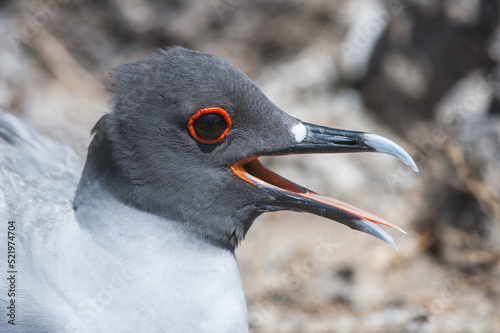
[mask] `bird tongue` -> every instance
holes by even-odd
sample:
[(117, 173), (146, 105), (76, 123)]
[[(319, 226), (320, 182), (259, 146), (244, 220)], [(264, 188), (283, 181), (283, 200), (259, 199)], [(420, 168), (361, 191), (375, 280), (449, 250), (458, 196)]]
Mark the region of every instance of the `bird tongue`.
[(331, 219), (346, 225), (353, 229), (361, 231), (372, 235), (388, 243), (397, 249), (393, 240), (384, 230), (375, 224), (384, 225), (395, 229), (401, 232), (406, 233), (403, 229), (381, 218), (339, 200), (318, 194), (286, 179), (264, 167), (258, 159), (255, 157), (236, 164), (231, 167), (234, 173), (240, 178), (257, 187), (261, 188), (272, 195), (275, 199), (271, 206), (276, 209), (286, 209), (290, 210), (310, 213)]
[(308, 190), (308, 192), (303, 195), (307, 196), (316, 202), (339, 209), (363, 219), (379, 224), (387, 226), (406, 234), (404, 230), (398, 226), (391, 223), (375, 215), (368, 212), (362, 210), (354, 206), (337, 199), (325, 196)]

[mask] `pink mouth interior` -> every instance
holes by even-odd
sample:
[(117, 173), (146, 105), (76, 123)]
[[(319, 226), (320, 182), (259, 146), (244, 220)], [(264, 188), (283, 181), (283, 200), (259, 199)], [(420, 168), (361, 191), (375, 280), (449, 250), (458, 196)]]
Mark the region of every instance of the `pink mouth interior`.
[(346, 212), (358, 218), (366, 220), (393, 228), (401, 232), (406, 233), (403, 229), (377, 216), (362, 210), (339, 200), (321, 195), (296, 184), (284, 178), (263, 166), (256, 156), (241, 161), (231, 166), (232, 172), (241, 179), (255, 186), (271, 186), (276, 188), (281, 191), (287, 191), (320, 203)]

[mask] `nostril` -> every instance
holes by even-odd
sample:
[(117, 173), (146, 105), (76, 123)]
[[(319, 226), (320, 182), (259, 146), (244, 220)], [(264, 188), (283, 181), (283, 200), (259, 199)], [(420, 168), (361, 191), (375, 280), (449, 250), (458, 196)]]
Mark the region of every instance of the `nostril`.
[(352, 140), (348, 141), (345, 141), (341, 143), (342, 145), (349, 146), (355, 146), (359, 144), (356, 141)]

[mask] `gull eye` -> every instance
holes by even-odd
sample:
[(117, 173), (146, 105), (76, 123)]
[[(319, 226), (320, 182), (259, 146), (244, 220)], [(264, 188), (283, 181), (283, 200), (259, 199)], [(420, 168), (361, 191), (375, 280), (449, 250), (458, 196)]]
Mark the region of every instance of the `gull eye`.
[(231, 119), (225, 110), (218, 107), (212, 107), (201, 109), (191, 116), (188, 122), (188, 128), (193, 138), (202, 143), (207, 144), (213, 144), (219, 142), (226, 136), (230, 129), (232, 124)]
[(202, 138), (206, 140), (213, 140), (217, 138), (224, 132), (227, 127), (227, 123), (221, 115), (216, 113), (208, 113), (201, 116), (194, 121), (194, 128), (196, 133)]

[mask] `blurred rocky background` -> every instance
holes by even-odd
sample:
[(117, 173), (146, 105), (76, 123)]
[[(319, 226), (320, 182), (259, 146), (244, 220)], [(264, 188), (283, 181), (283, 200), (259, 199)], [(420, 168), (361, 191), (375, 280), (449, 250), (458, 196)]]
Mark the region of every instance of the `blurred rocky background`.
[(393, 234), (401, 252), (377, 240), (324, 219), (298, 213), (270, 213), (258, 219), (237, 253), (248, 301), (250, 323), (252, 332), (500, 332), (500, 2), (496, 0), (197, 0), (0, 0), (0, 107), (20, 117), (53, 138), (68, 143), (81, 157), (85, 155), (92, 126), (107, 109), (109, 72), (119, 64), (141, 58), (159, 46), (180, 45), (225, 57), (249, 75), (277, 105), (302, 120), (329, 126), (379, 133), (397, 141), (411, 153), (422, 171), (418, 175), (392, 157), (370, 154), (295, 156), (266, 159), (266, 165), (315, 191), (344, 200), (406, 228), (408, 235)]

